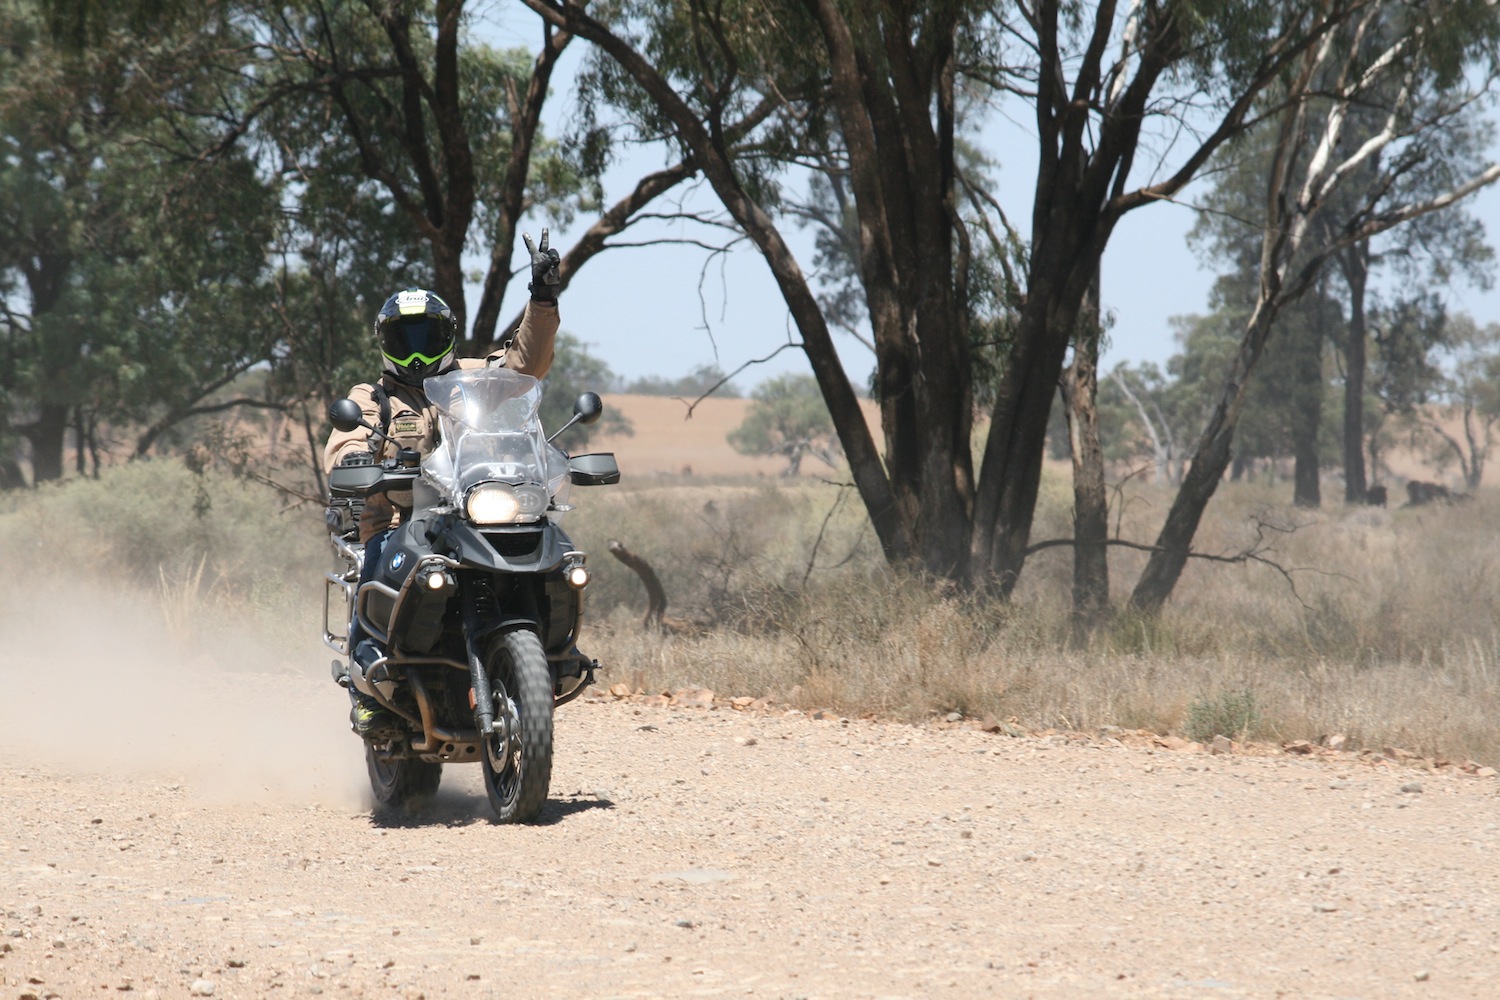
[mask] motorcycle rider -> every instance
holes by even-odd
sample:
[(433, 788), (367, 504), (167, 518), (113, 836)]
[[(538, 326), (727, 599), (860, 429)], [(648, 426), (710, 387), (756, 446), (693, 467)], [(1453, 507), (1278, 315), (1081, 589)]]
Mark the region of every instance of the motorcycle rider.
[[(436, 415), (423, 390), (424, 379), (453, 370), (501, 366), (538, 378), (544, 377), (552, 363), (558, 324), (559, 253), (548, 246), (549, 232), (544, 227), (538, 247), (527, 233), (522, 236), (531, 258), (530, 298), (514, 337), (483, 359), (457, 358), (458, 323), (449, 305), (433, 291), (411, 287), (387, 298), (373, 325), (382, 354), (384, 370), (378, 382), (356, 385), (348, 394), (362, 409), (365, 420), (388, 436), (384, 441), (361, 428), (348, 432), (333, 431), (324, 450), (325, 472), (351, 459), (362, 460), (368, 455), (377, 462), (394, 456), (398, 449), (411, 448), (424, 457), (436, 447)], [(366, 546), (359, 583), (371, 580), (388, 536), (412, 500), (409, 493), (368, 496), (359, 521), (359, 540)], [(351, 723), (356, 734), (369, 738), (398, 725), (393, 713), (351, 685)], [(386, 653), (355, 621), (350, 630), (349, 645), (356, 660), (366, 668)]]

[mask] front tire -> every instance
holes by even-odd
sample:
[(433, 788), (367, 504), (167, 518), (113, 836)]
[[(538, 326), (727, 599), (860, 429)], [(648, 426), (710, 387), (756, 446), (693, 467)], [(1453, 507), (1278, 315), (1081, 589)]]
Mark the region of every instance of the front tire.
[[(533, 631), (522, 629), (504, 633), (493, 644), (486, 664), (496, 696), (497, 736), (492, 737), (483, 763), (485, 787), (498, 823), (525, 823), (535, 818), (547, 800), (552, 767), (554, 694), (551, 674), (540, 638)], [(510, 713), (513, 720), (511, 738), (502, 742), (500, 720)]]
[(437, 790), (441, 777), (442, 765), (414, 759), (382, 758), (368, 742), (366, 748), (367, 769), (377, 811), (395, 811), (409, 804), (430, 798)]

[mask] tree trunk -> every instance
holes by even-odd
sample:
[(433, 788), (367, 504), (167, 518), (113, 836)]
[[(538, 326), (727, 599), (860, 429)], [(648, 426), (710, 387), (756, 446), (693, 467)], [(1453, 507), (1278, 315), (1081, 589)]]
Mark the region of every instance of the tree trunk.
[(75, 470), (81, 479), (87, 475), (86, 454), (86, 441), (88, 437), (88, 422), (83, 407), (79, 406), (74, 408), (74, 421), (73, 425), (75, 448)]
[(1368, 334), (1365, 306), (1369, 266), (1369, 245), (1367, 241), (1351, 246), (1339, 257), (1349, 294), (1349, 315), (1344, 342), (1345, 376), (1342, 445), (1345, 485), (1345, 503), (1362, 504), (1366, 502), (1368, 485), (1364, 454), (1364, 396)]
[(1059, 252), (1056, 257), (1035, 252), (1028, 273), (1029, 298), (1019, 321), (1011, 357), (997, 393), (975, 500), (971, 578), (981, 585), (995, 584), (1002, 595), (1008, 595), (1016, 584), (1025, 561), (1045, 457), (1048, 421), (1070, 339), (1089, 284), (1088, 273), (1097, 270), (1099, 255), (1092, 244)]
[(31, 443), (33, 474), (33, 482), (38, 483), (59, 480), (63, 473), (65, 441), (71, 407), (67, 405), (47, 403), (40, 406), (37, 418), (34, 422), (19, 428)]
[(885, 463), (897, 509), (913, 527), (915, 555), (925, 570), (945, 579), (963, 579), (967, 570), (973, 486), (970, 432), (972, 426), (971, 365), (966, 328), (967, 305), (954, 281), (963, 279), (955, 263), (953, 22), (951, 9), (923, 27), (935, 46), (929, 56), (914, 50), (912, 32), (897, 9), (886, 11), (891, 20), (859, 16), (846, 18), (834, 0), (809, 2), (829, 51), (834, 106), (849, 150), (850, 181), (859, 225), (859, 266), (879, 364), (878, 392), (886, 443)]
[(1294, 358), (1294, 387), (1291, 403), (1291, 425), (1294, 460), (1294, 506), (1316, 510), (1321, 504), (1319, 434), (1321, 427), (1323, 392), (1322, 367), (1322, 303), (1318, 302), (1319, 312), (1310, 329), (1298, 329), (1293, 335), (1297, 340), (1292, 346)]
[(1192, 542), (1205, 510), (1230, 463), (1233, 433), (1243, 409), (1248, 381), (1262, 353), (1278, 307), (1279, 275), (1266, 276), (1260, 301), (1250, 319), (1219, 400), (1201, 436), (1190, 465), (1157, 538), (1154, 548), (1130, 598), (1131, 607), (1149, 616), (1158, 613), (1174, 589), (1190, 554)]
[(1109, 582), (1107, 552), (1108, 526), (1108, 507), (1097, 413), (1099, 327), (1097, 306), (1098, 282), (1091, 291), (1091, 302), (1081, 321), (1085, 326), (1077, 337), (1072, 361), (1061, 383), (1067, 410), (1074, 484), (1074, 558), (1073, 611), (1075, 622), (1088, 629), (1098, 622), (1109, 605)]
[(19, 462), (10, 455), (0, 456), (0, 491), (7, 491), (21, 489), (27, 485)]
[(1493, 421), (1487, 415), (1475, 412), (1475, 407), (1471, 405), (1465, 407), (1463, 426), (1469, 448), (1470, 459), (1465, 469), (1465, 478), (1466, 488), (1471, 492), (1478, 489), (1482, 482), (1490, 444), (1490, 431)]
[(1159, 485), (1171, 483), (1173, 478), (1171, 472), (1172, 449), (1168, 438), (1164, 437), (1169, 431), (1164, 420), (1160, 432), (1157, 427), (1158, 421), (1153, 419), (1142, 401), (1129, 384), (1129, 379), (1123, 372), (1115, 374), (1115, 382), (1135, 409), (1140, 420), (1151, 442), (1154, 462), (1153, 481)]
[[(1106, 4), (1096, 9), (1091, 57), (1080, 67), (1071, 92), (1052, 83), (1066, 78), (1065, 60), (1056, 43), (1063, 5), (1050, 3), (1038, 8), (1042, 90), (1035, 103), (1039, 161), (1031, 214), (1031, 251), (1027, 269), (1027, 292), (993, 410), (974, 507), (970, 579), (1008, 595), (1017, 582), (1026, 557), (1045, 454), (1048, 417), (1072, 333), (1111, 234), (1123, 214), (1155, 199), (1141, 190), (1127, 194), (1125, 185), (1154, 83), (1178, 55), (1179, 24), (1176, 18), (1162, 18), (1133, 53), (1139, 60), (1134, 77), (1109, 93), (1107, 112), (1095, 136), (1088, 95), (1102, 78), (1102, 56), (1114, 8)], [(1190, 174), (1180, 173), (1166, 185), (1175, 192)]]

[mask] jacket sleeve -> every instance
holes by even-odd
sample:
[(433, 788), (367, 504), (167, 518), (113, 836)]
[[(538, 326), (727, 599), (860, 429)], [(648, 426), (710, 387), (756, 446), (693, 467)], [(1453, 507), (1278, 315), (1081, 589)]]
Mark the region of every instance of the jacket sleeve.
[[(358, 451), (373, 451), (378, 453), (378, 439), (372, 441), (372, 435), (362, 426), (351, 431), (343, 432), (336, 429), (331, 432), (324, 453), (324, 471), (329, 472), (338, 465), (345, 455)], [(374, 397), (372, 384), (360, 384), (351, 389), (349, 397), (359, 405), (366, 420), (373, 426), (379, 426), (380, 409)]]
[(544, 378), (553, 363), (555, 338), (559, 325), (559, 312), (556, 304), (528, 301), (520, 325), (511, 340), (507, 350), (493, 352), (486, 360), (492, 364), (499, 362), (509, 369), (538, 378)]

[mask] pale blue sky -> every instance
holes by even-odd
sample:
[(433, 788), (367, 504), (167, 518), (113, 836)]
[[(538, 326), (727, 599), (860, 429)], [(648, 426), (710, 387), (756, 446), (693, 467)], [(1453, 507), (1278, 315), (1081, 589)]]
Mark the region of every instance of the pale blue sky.
[[(797, 334), (768, 269), (751, 244), (710, 260), (702, 249), (677, 245), (611, 250), (594, 258), (579, 272), (562, 298), (563, 329), (579, 337), (618, 374), (628, 378), (650, 375), (678, 376), (709, 362), (731, 371), (746, 361), (768, 355)], [(1196, 213), (1180, 204), (1161, 204), (1142, 208), (1123, 219), (1111, 240), (1102, 266), (1102, 299), (1116, 317), (1104, 365), (1108, 369), (1121, 360), (1164, 362), (1174, 351), (1169, 317), (1205, 311), (1214, 274), (1201, 268), (1185, 240)], [(980, 138), (986, 152), (1000, 164), (997, 196), (1016, 225), (1027, 224), (1036, 150), (1024, 127), (996, 117)], [(531, 13), (516, 3), (487, 10), (479, 34), (493, 45), (536, 47), (539, 34)], [(556, 75), (544, 117), (549, 135), (561, 135), (573, 110), (571, 82), (587, 46), (574, 41)], [(623, 196), (640, 176), (665, 164), (661, 150), (641, 149), (628, 152), (605, 176), (606, 204)], [(1445, 291), (1452, 310), (1471, 313), (1481, 324), (1500, 321), (1500, 292), (1455, 286)], [(789, 349), (736, 379), (744, 389), (771, 375), (810, 370), (802, 351)], [(723, 235), (674, 223), (635, 227), (620, 238), (629, 242), (688, 236), (719, 242)], [(873, 365), (872, 354), (848, 334), (836, 334), (847, 371), (855, 385), (863, 387)], [(1493, 186), (1472, 199), (1470, 210), (1485, 224), (1492, 242), (1500, 239), (1500, 191)], [(782, 229), (805, 271), (812, 268), (812, 233), (787, 222)], [(671, 194), (687, 209), (715, 211), (717, 203), (705, 182)], [(582, 216), (571, 226), (552, 225), (552, 243), (564, 251), (593, 220)], [(523, 283), (513, 283), (504, 314), (518, 307)], [(528, 219), (524, 225), (535, 237), (546, 220)], [(677, 203), (659, 200), (652, 211), (678, 211)], [(524, 261), (524, 249), (518, 242), (516, 264)], [(471, 305), (478, 300), (477, 287), (470, 290)]]

